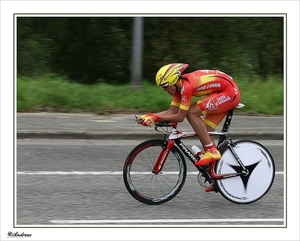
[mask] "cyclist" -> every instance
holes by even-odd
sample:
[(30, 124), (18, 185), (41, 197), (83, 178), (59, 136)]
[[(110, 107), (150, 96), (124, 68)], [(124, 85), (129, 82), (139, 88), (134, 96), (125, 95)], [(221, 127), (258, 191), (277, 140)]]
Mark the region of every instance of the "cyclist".
[[(213, 161), (221, 160), (221, 154), (217, 149), (213, 139), (209, 136), (208, 131), (214, 131), (219, 124), (226, 115), (228, 110), (235, 108), (240, 103), (240, 92), (238, 87), (231, 76), (218, 70), (197, 70), (193, 72), (184, 74), (183, 73), (189, 65), (184, 63), (171, 63), (160, 68), (156, 75), (156, 84), (161, 87), (166, 92), (173, 96), (169, 109), (158, 113), (149, 113), (140, 117), (143, 120), (142, 125), (147, 126), (151, 126), (156, 122), (181, 122), (186, 118), (194, 130), (197, 134), (205, 152), (201, 159), (194, 163), (198, 166), (206, 165)], [(197, 101), (191, 104), (192, 96), (203, 97)]]

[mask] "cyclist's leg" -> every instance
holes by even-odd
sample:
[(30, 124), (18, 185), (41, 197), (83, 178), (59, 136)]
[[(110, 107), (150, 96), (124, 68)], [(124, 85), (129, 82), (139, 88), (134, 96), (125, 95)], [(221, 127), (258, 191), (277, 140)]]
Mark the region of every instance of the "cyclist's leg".
[(213, 131), (215, 130), (224, 118), (226, 116), (227, 112), (226, 110), (225, 112), (217, 113), (210, 113), (206, 114), (203, 118), (203, 120), (207, 127), (207, 130), (208, 132)]
[(215, 130), (216, 128), (226, 115), (228, 111), (234, 108), (239, 104), (240, 100), (240, 94), (235, 88), (227, 87), (223, 92), (210, 95), (203, 99), (196, 102), (199, 108), (202, 112), (204, 115), (204, 123), (208, 126), (207, 131)]
[[(219, 93), (213, 94), (202, 99), (197, 101), (196, 103), (191, 106), (187, 114), (187, 118), (189, 122), (199, 137), (200, 140), (204, 147), (206, 153), (195, 165), (206, 165), (215, 160), (219, 160), (221, 157), (220, 153), (218, 152), (215, 144), (208, 135), (207, 131), (214, 130), (226, 115), (227, 111), (236, 107), (240, 101), (240, 97), (239, 93), (234, 92), (232, 88), (227, 89), (229, 90)], [(204, 115), (203, 121), (200, 117), (200, 115)]]
[(196, 133), (200, 141), (203, 146), (208, 144), (211, 143), (211, 139), (207, 132), (207, 128), (206, 125), (203, 120), (200, 116), (203, 116), (203, 114), (201, 110), (198, 106), (197, 103), (195, 103), (191, 105), (187, 113), (186, 117), (189, 122)]
[(204, 114), (204, 110), (203, 112), (199, 107), (197, 103), (194, 103), (190, 108), (186, 116), (189, 122), (198, 136), (200, 141), (203, 146), (205, 150), (205, 154), (204, 155), (199, 161), (195, 162), (195, 165), (200, 165), (200, 166), (209, 164), (211, 162), (215, 160), (219, 160), (221, 157), (220, 153), (218, 151), (214, 142), (208, 133), (207, 125), (200, 116)]

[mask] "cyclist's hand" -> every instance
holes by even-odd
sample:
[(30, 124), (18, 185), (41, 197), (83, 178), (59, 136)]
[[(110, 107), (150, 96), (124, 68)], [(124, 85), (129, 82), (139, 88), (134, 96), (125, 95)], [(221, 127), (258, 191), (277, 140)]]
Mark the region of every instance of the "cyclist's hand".
[(141, 119), (142, 120), (148, 116), (148, 114), (145, 114), (141, 116), (137, 119)]
[(142, 124), (145, 118), (149, 115), (154, 115), (151, 113), (147, 113), (149, 114), (145, 114), (139, 117), (135, 116), (136, 117), (136, 121), (138, 124)]
[(154, 114), (152, 113), (147, 113), (149, 114), (145, 114), (139, 117), (139, 119), (143, 119), (147, 117), (148, 116), (154, 116)]
[(144, 118), (143, 116), (143, 122), (141, 124), (145, 126), (150, 126), (150, 127), (154, 125), (156, 121), (157, 123), (159, 120), (159, 116), (153, 114), (149, 115), (147, 113), (147, 116), (146, 114)]
[(147, 117), (143, 118), (143, 122), (141, 124), (144, 126), (150, 126), (150, 127), (154, 125), (155, 121), (153, 117), (151, 116), (145, 116)]
[(153, 116), (153, 114), (151, 113), (147, 113), (149, 114), (145, 114), (139, 117), (136, 117), (136, 121), (138, 124), (142, 124), (142, 123), (147, 116)]

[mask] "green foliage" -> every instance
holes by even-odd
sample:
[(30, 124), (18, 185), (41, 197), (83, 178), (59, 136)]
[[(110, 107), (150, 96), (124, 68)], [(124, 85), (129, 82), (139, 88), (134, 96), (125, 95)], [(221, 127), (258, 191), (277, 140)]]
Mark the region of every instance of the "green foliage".
[(283, 81), (274, 78), (270, 78), (263, 81), (257, 80), (251, 82), (242, 80), (237, 82), (242, 93), (241, 98), (241, 102), (246, 106), (242, 109), (249, 113), (260, 113), (274, 115), (283, 115), (284, 95), (284, 90)]
[[(270, 76), (283, 77), (284, 21), (283, 17), (271, 17), (144, 17), (143, 38), (143, 79), (153, 80), (156, 72), (163, 65), (174, 62), (183, 62), (191, 64), (188, 71), (199, 69), (218, 69), (233, 76), (240, 75), (251, 78), (258, 75), (262, 80)], [(130, 79), (132, 46), (133, 18), (129, 17), (25, 17), (17, 17), (17, 66), (18, 76), (27, 76), (31, 77), (38, 76), (46, 72), (66, 76), (71, 80), (79, 83), (92, 84), (98, 83), (104, 80), (108, 84), (128, 84)]]
[[(35, 79), (20, 77), (17, 81), (17, 111), (21, 112), (42, 110), (46, 110), (50, 107), (53, 111), (98, 113), (109, 112), (116, 112), (120, 111), (125, 112), (154, 112), (164, 110), (168, 108), (171, 101), (171, 96), (164, 92), (154, 84), (144, 81), (140, 89), (133, 89), (129, 84), (121, 85), (112, 85), (104, 83), (100, 83), (93, 85), (87, 85), (71, 82), (65, 78), (54, 76), (45, 76), (42, 78), (33, 78)], [(241, 110), (250, 114), (259, 114), (282, 115), (284, 106), (283, 105), (284, 92), (283, 91), (283, 81), (276, 79), (269, 79), (265, 81), (258, 80), (250, 82), (239, 77), (237, 81), (242, 94), (241, 102), (246, 106)]]

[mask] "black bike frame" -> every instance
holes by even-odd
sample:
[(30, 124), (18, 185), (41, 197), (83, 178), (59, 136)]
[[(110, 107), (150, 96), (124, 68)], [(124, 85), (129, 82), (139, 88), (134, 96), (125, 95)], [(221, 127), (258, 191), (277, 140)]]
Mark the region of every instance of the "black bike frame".
[[(194, 165), (203, 175), (207, 180), (208, 182), (213, 183), (213, 180), (227, 178), (237, 176), (246, 175), (249, 173), (236, 153), (233, 148), (234, 144), (230, 138), (228, 138), (228, 131), (230, 127), (234, 109), (230, 109), (227, 113), (221, 132), (207, 132), (212, 136), (219, 136), (217, 147), (220, 152), (221, 152), (228, 147), (241, 167), (242, 167), (242, 172), (236, 173), (230, 173), (219, 175), (217, 175), (214, 171), (215, 166), (215, 162), (214, 162), (208, 166), (203, 167), (201, 166), (196, 166), (195, 163), (198, 160), (188, 147), (180, 140), (184, 138), (169, 139), (166, 134), (164, 140), (164, 149), (161, 153), (157, 161), (154, 166), (153, 171), (155, 173), (159, 173), (161, 170), (168, 154), (173, 145), (176, 144), (179, 149), (183, 152)], [(170, 126), (169, 123), (160, 123), (159, 125), (160, 127), (165, 126)], [(197, 136), (196, 134), (192, 136)]]
[[(212, 132), (208, 133), (213, 136), (214, 135), (220, 136), (219, 137), (219, 138), (217, 146), (218, 150), (221, 151), (225, 148), (231, 144), (231, 139), (229, 142), (227, 138), (227, 137), (231, 122), (233, 114), (234, 109), (230, 109), (232, 110), (229, 110), (226, 116), (221, 132)], [(181, 140), (179, 137), (178, 139), (174, 139), (174, 141), (178, 147), (188, 158), (193, 164), (197, 161), (197, 159), (194, 155), (189, 149)], [(206, 168), (201, 166), (195, 166), (203, 175), (207, 180), (207, 181), (211, 183), (215, 179), (211, 176), (210, 167)], [(234, 155), (238, 160), (238, 161), (242, 167), (242, 168), (246, 170), (242, 163), (232, 148), (231, 147), (231, 151), (236, 155)], [(233, 176), (239, 175), (243, 175), (245, 173), (237, 173)], [(165, 140), (168, 141), (168, 139)]]

